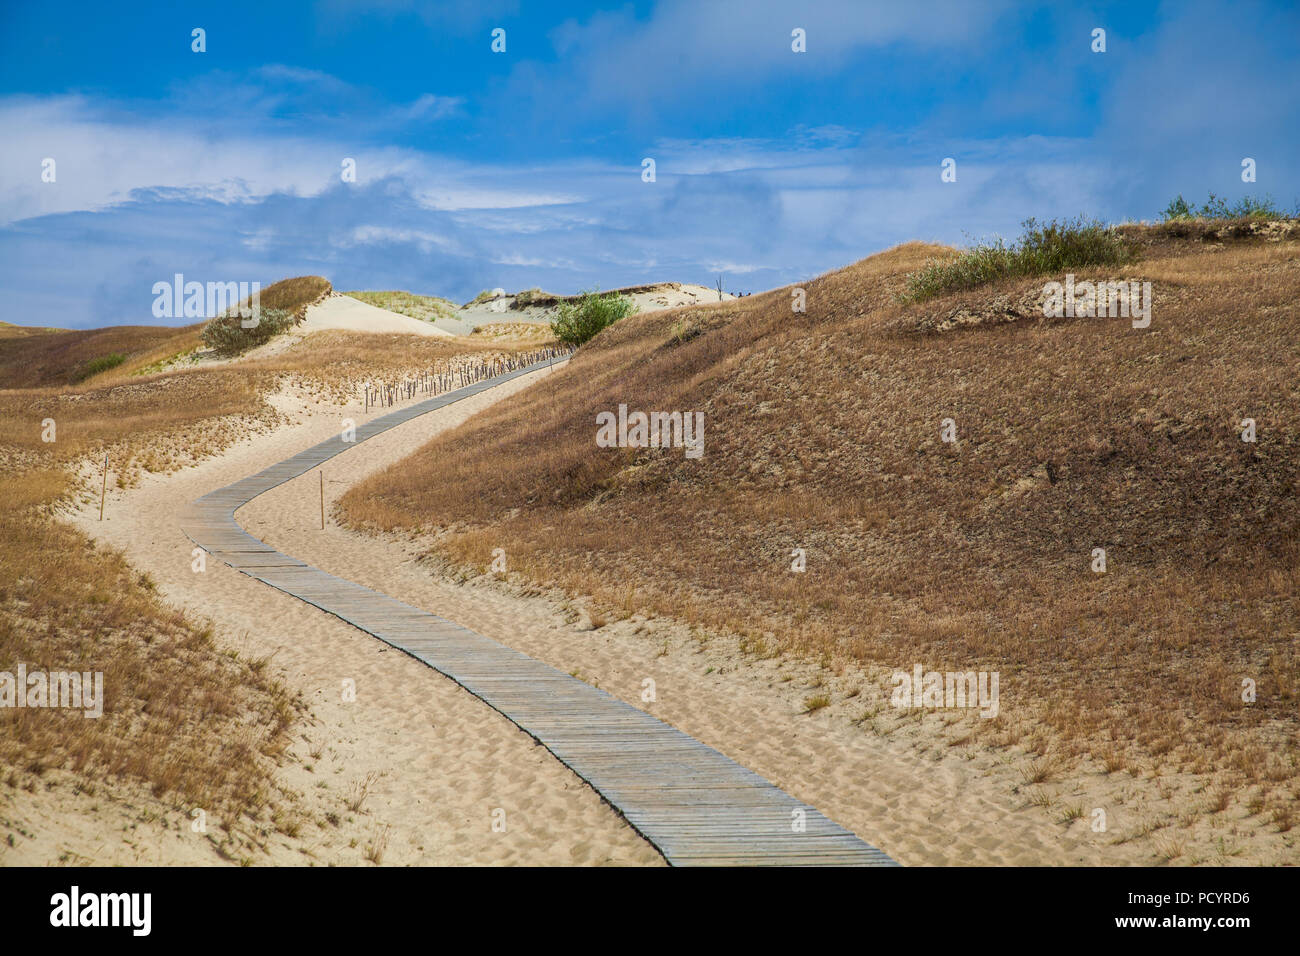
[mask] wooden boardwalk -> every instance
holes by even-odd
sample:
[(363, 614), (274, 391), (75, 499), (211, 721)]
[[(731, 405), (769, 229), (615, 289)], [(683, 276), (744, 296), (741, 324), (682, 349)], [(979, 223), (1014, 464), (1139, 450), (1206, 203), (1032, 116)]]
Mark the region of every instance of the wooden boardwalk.
[[(184, 532), (200, 547), (241, 572), (300, 599), (417, 658), (464, 687), (524, 730), (591, 786), (673, 865), (896, 865), (892, 859), (757, 774), (654, 717), (586, 683), (464, 627), (347, 580), (340, 579), (275, 550), (244, 532), (234, 519), (234, 511), (262, 493), (355, 446), (335, 437), (197, 500), (183, 523)], [(385, 414), (356, 429), (356, 443), (416, 417), (547, 365), (540, 362)]]

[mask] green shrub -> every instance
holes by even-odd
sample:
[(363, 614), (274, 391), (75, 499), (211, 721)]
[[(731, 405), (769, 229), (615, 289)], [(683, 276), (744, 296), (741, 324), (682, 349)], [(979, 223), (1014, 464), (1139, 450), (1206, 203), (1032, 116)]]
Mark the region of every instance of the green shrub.
[(1164, 221), (1181, 220), (1188, 220), (1194, 218), (1195, 214), (1193, 210), (1180, 193), (1173, 201), (1172, 199), (1161, 215)]
[(1223, 198), (1210, 193), (1208, 201), (1198, 209), (1188, 204), (1180, 193), (1162, 212), (1162, 221), (1168, 221), (1197, 219), (1216, 220), (1227, 220), (1247, 218), (1256, 219), (1276, 219), (1285, 218), (1285, 213), (1278, 209), (1270, 196), (1259, 199), (1248, 196), (1243, 197), (1234, 204), (1230, 204)]
[(600, 294), (594, 291), (585, 291), (575, 300), (565, 300), (560, 302), (557, 315), (551, 322), (552, 333), (562, 342), (573, 345), (580, 345), (593, 337), (606, 327), (636, 311), (635, 304), (628, 298), (614, 293)]
[(976, 244), (965, 250), (955, 259), (931, 262), (908, 278), (904, 301), (916, 302), (946, 293), (975, 287), (1002, 279), (1033, 276), (1092, 266), (1120, 265), (1131, 261), (1136, 255), (1119, 233), (1100, 222), (1080, 217), (1074, 220), (1052, 221), (1042, 224), (1032, 218), (1023, 222), (1024, 234), (1017, 242), (1010, 244), (999, 238), (992, 242)]
[(119, 366), (126, 360), (127, 356), (121, 353), (112, 353), (88, 361), (81, 367), (74, 380), (78, 382), (112, 368)]
[(255, 313), (256, 323), (250, 328), (243, 328), (244, 319), (238, 314), (230, 314), (219, 316), (209, 321), (200, 333), (201, 340), (220, 355), (227, 356), (237, 355), (253, 347), (264, 343), (274, 336), (286, 330), (294, 321), (294, 314), (287, 310), (262, 308)]

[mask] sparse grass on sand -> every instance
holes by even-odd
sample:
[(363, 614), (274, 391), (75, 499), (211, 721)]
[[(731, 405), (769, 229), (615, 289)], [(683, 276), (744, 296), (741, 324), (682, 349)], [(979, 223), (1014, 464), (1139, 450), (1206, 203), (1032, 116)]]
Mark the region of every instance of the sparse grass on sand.
[(402, 291), (350, 291), (343, 294), (371, 305), (424, 321), (431, 322), (441, 318), (456, 319), (457, 306), (454, 302), (438, 296), (420, 295)]
[[(501, 546), (522, 575), (617, 608), (634, 582), (640, 612), (675, 616), (707, 631), (736, 633), (750, 645), (882, 669), (995, 670), (1001, 672), (1001, 713), (976, 723), (972, 739), (1143, 775), (1186, 770), (1253, 798), (1264, 815), (1300, 797), (1300, 533), (1300, 261), (1295, 231), (1241, 233), (1130, 226), (1120, 230), (1144, 257), (1121, 273), (1154, 283), (1153, 324), (1138, 331), (1125, 319), (1045, 319), (1039, 306), (1043, 279), (1001, 278), (987, 286), (902, 303), (910, 278), (950, 250), (910, 243), (805, 283), (807, 313), (792, 313), (790, 288), (707, 306), (630, 316), (596, 336), (559, 372), (349, 491), (341, 505), (355, 528), (437, 530), (444, 554), (483, 569)], [(595, 414), (624, 403), (632, 410), (703, 410), (707, 424), (702, 459), (687, 460), (680, 449), (597, 448)], [(1114, 279), (1116, 239), (1096, 233), (1099, 268), (1048, 258), (1084, 279)], [(790, 573), (791, 550), (807, 551), (807, 572)], [(1239, 437), (1244, 418), (1257, 421), (1257, 443)], [(958, 442), (940, 440), (944, 418), (955, 419)], [(1107, 550), (1106, 574), (1091, 570), (1096, 547)], [(1256, 699), (1243, 702), (1245, 679), (1255, 682)]]
[[(326, 332), (309, 336), (272, 359), (137, 377), (114, 368), (77, 386), (16, 387), (0, 378), (0, 671), (13, 673), (19, 661), (37, 670), (102, 671), (107, 692), (104, 716), (97, 720), (48, 708), (0, 709), (0, 785), (34, 790), (47, 785), (53, 771), (69, 771), (90, 791), (121, 778), (142, 785), (179, 808), (202, 807), (236, 829), (258, 830), (279, 818), (274, 771), (302, 702), (266, 673), (265, 661), (247, 661), (223, 652), (208, 631), (160, 602), (149, 579), (57, 517), (78, 492), (78, 469), (89, 459), (94, 476), (105, 452), (110, 455), (110, 483), (130, 486), (143, 472), (167, 472), (191, 464), (282, 420), (265, 396), (288, 387), (328, 400), (355, 399), (360, 380), (390, 381), (463, 358), (499, 356), (509, 348), (411, 336)], [(6, 363), (20, 381), (54, 378), (123, 341), (145, 343), (194, 331), (111, 329), (90, 333), (41, 333), (18, 337), (26, 361), (43, 371), (34, 376)], [(54, 442), (46, 442), (47, 421), (52, 421)]]
[[(14, 390), (0, 392), (0, 610), (0, 670), (13, 673), (20, 662), (30, 671), (74, 670), (104, 673), (105, 711), (99, 720), (55, 708), (0, 710), (0, 766), (6, 786), (35, 790), (52, 770), (72, 772), (92, 790), (122, 778), (146, 785), (155, 795), (185, 810), (201, 806), (235, 832), (260, 817), (274, 795), (271, 770), (289, 742), (287, 730), (302, 703), (251, 663), (220, 652), (207, 631), (160, 602), (149, 579), (133, 571), (118, 554), (97, 548), (84, 534), (57, 520), (57, 506), (75, 490), (70, 468), (91, 449), (115, 447), (114, 464), (126, 445), (178, 447), (188, 460), (237, 437), (269, 411), (247, 378), (225, 375), (113, 388)], [(45, 419), (54, 419), (56, 441), (49, 445), (39, 440)]]
[(538, 323), (524, 322), (497, 322), (478, 325), (471, 334), (473, 340), (500, 342), (527, 343), (534, 345), (549, 343), (556, 340), (548, 325)]

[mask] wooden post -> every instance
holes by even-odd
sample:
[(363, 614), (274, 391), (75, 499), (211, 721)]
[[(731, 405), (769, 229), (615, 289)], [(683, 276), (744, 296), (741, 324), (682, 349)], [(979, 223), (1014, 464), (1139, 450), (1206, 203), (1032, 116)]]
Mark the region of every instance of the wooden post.
[(106, 454), (104, 464), (103, 476), (101, 490), (101, 502), (99, 514), (99, 520), (103, 521), (104, 501), (106, 490), (106, 482), (108, 463), (108, 454)]
[(321, 524), (321, 530), (324, 530), (325, 526), (325, 517), (323, 495), (323, 470), (320, 474), (320, 502)]

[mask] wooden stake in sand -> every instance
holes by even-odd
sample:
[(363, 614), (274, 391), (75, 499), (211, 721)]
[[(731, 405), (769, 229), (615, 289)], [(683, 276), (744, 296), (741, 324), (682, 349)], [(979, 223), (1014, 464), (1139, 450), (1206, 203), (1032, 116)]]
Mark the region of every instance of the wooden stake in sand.
[(321, 520), (321, 530), (324, 530), (325, 526), (325, 518), (323, 496), (323, 471), (320, 474), (320, 498)]
[(108, 456), (106, 453), (103, 472), (103, 477), (101, 489), (101, 502), (99, 514), (99, 520), (103, 521), (104, 501), (106, 490), (106, 482), (108, 463)]

